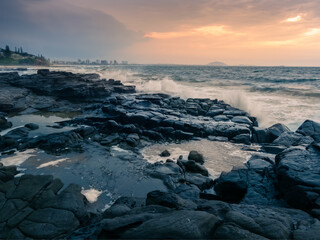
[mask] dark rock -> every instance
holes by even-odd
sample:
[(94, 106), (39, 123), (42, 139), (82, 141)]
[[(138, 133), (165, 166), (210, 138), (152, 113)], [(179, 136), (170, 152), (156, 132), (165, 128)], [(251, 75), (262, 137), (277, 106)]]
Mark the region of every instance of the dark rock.
[(162, 157), (169, 157), (171, 155), (169, 151), (167, 150), (165, 150), (161, 152), (160, 155)]
[(215, 186), (214, 188), (219, 197), (223, 200), (229, 202), (236, 202), (234, 203), (240, 202), (246, 193), (247, 191), (247, 173), (244, 171), (239, 171), (233, 170), (233, 171), (226, 173), (225, 172), (221, 173), (220, 177), (216, 180)]
[(192, 209), (196, 208), (196, 205), (192, 202), (188, 200), (183, 199), (178, 195), (174, 193), (157, 191), (154, 191), (147, 194), (146, 205), (160, 205), (166, 207), (177, 209)]
[(128, 213), (131, 209), (127, 205), (121, 204), (115, 204), (113, 205), (105, 211), (104, 210), (103, 217), (106, 218), (110, 218), (119, 217), (124, 215)]
[(219, 136), (221, 137), (217, 136), (208, 136), (208, 140), (212, 141), (227, 142), (228, 142), (228, 138), (227, 137), (223, 137)]
[(4, 116), (0, 116), (0, 131), (3, 130), (7, 129), (12, 127), (12, 123), (7, 121), (7, 120)]
[(251, 144), (251, 138), (249, 134), (240, 134), (232, 138), (232, 142), (233, 141), (237, 143), (241, 143), (249, 145)]
[(30, 215), (19, 225), (19, 229), (26, 235), (36, 239), (51, 238), (67, 236), (69, 234), (79, 226), (79, 222), (78, 221), (72, 212), (64, 210), (58, 209), (48, 208), (40, 209), (35, 211)]
[(273, 144), (287, 146), (285, 147), (289, 147), (300, 141), (300, 138), (301, 140), (303, 136), (300, 134), (292, 132), (283, 132), (278, 138), (273, 141)]
[(252, 122), (248, 117), (244, 116), (236, 116), (232, 118), (231, 121), (237, 123), (252, 125), (253, 124)]
[(118, 133), (113, 133), (115, 134), (112, 134), (101, 140), (100, 143), (102, 145), (115, 145), (119, 143), (121, 139)]
[(133, 147), (137, 146), (139, 144), (140, 140), (140, 138), (138, 134), (129, 134), (126, 138), (126, 140), (127, 144)]
[(268, 128), (268, 130), (273, 140), (279, 137), (282, 133), (287, 132), (291, 131), (290, 130), (288, 127), (282, 124), (278, 123), (279, 124), (274, 124), (274, 125)]
[(188, 156), (188, 160), (192, 160), (198, 163), (203, 164), (204, 164), (204, 158), (202, 154), (198, 152), (193, 150), (194, 151), (190, 151)]
[(139, 226), (128, 231), (123, 235), (123, 238), (146, 239), (209, 239), (211, 232), (221, 221), (215, 216), (205, 212), (197, 211), (183, 211), (178, 211), (171, 213), (167, 213), (162, 215), (158, 217), (147, 221), (143, 223)]
[(265, 128), (255, 127), (253, 129), (253, 141), (259, 143), (271, 143), (273, 141), (271, 135), (269, 133), (268, 129)]
[(28, 128), (31, 130), (35, 130), (39, 128), (40, 127), (36, 124), (32, 123), (29, 123), (24, 126)]
[(320, 208), (319, 196), (320, 182), (320, 168), (319, 163), (320, 155), (320, 151), (312, 147), (307, 148), (299, 147), (293, 147), (284, 151), (276, 156), (276, 170), (280, 192), (282, 193), (284, 199), (293, 207), (309, 211)]
[(202, 174), (204, 176), (208, 176), (209, 174), (207, 169), (201, 165), (192, 160), (187, 160), (189, 161), (183, 160), (178, 160), (184, 167), (187, 172), (198, 173)]
[(297, 130), (296, 132), (306, 136), (312, 136), (318, 134), (320, 134), (320, 124), (311, 120), (306, 120)]
[(215, 117), (214, 115), (214, 120), (217, 121), (230, 121), (230, 120), (227, 116), (223, 115), (216, 115)]
[(288, 148), (287, 147), (282, 145), (268, 144), (264, 144), (261, 149), (263, 151), (268, 152), (266, 153), (276, 154), (280, 153), (284, 150)]

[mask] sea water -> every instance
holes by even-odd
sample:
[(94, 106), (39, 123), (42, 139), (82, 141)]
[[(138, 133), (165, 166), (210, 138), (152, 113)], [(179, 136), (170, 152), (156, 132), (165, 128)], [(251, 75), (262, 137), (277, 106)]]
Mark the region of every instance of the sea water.
[[(248, 112), (253, 116), (258, 117), (259, 124), (263, 127), (267, 127), (279, 122), (287, 125), (290, 129), (294, 131), (307, 119), (320, 121), (320, 67), (267, 67), (245, 66), (226, 66), (222, 67), (210, 66), (164, 65), (109, 65), (105, 66), (85, 65), (77, 65), (73, 66), (65, 66), (51, 67), (51, 70), (61, 70), (82, 73), (98, 73), (102, 77), (107, 79), (111, 78), (122, 81), (125, 84), (135, 85), (138, 91), (150, 93), (166, 93), (186, 99), (191, 97), (194, 98), (209, 98), (223, 100), (232, 105)], [(38, 68), (29, 68), (25, 71), (20, 71), (19, 74), (28, 74), (35, 73)]]

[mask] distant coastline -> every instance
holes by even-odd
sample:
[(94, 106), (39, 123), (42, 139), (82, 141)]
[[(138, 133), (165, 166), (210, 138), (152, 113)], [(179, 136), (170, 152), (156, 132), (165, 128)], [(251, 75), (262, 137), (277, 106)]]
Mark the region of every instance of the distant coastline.
[(0, 65), (9, 66), (19, 66), (23, 65), (23, 66), (27, 65), (42, 66), (49, 66), (50, 64), (49, 60), (48, 60), (44, 57), (42, 55), (36, 56), (23, 51), (22, 47), (17, 48), (16, 46), (14, 51), (12, 51), (8, 45), (4, 49), (0, 48)]

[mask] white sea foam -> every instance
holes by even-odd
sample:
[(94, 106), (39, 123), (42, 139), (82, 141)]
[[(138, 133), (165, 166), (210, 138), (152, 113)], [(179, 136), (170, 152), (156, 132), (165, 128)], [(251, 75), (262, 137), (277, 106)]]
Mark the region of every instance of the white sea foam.
[(102, 194), (102, 191), (101, 191), (91, 188), (92, 189), (82, 190), (81, 192), (87, 199), (90, 203), (93, 203), (97, 201), (99, 196)]
[(37, 155), (37, 151), (34, 149), (29, 149), (23, 152), (18, 152), (13, 155), (5, 156), (1, 156), (0, 161), (5, 166), (14, 165), (18, 166), (22, 164), (24, 162), (31, 157), (32, 157)]
[(43, 168), (51, 166), (56, 166), (60, 163), (68, 160), (70, 158), (64, 158), (60, 159), (57, 160), (53, 161), (52, 161), (45, 163), (42, 164), (37, 167), (37, 169)]

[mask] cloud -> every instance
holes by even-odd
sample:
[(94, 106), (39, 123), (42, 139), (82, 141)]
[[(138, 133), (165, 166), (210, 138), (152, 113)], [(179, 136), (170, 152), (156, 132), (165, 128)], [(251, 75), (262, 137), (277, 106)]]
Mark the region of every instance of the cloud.
[(298, 16), (289, 18), (286, 19), (285, 22), (296, 22), (301, 21), (302, 17), (299, 15)]
[(163, 39), (169, 39), (186, 37), (197, 36), (213, 36), (234, 35), (244, 35), (243, 33), (231, 31), (226, 29), (226, 26), (221, 25), (217, 26), (213, 25), (208, 25), (210, 26), (203, 26), (196, 28), (186, 30), (182, 31), (170, 32), (152, 32), (145, 34), (144, 38)]
[(48, 56), (55, 57), (63, 57), (78, 58), (83, 57), (87, 58), (106, 57), (115, 58), (122, 49), (143, 38), (140, 34), (130, 30), (123, 24), (110, 15), (97, 10), (82, 8), (72, 4), (67, 3), (61, 0), (48, 0), (44, 1), (34, 0), (29, 1), (15, 0), (1, 0), (2, 13), (0, 16), (0, 31), (1, 33), (0, 44), (4, 45), (8, 44), (12, 46), (23, 46), (25, 50), (32, 52), (39, 52)]

